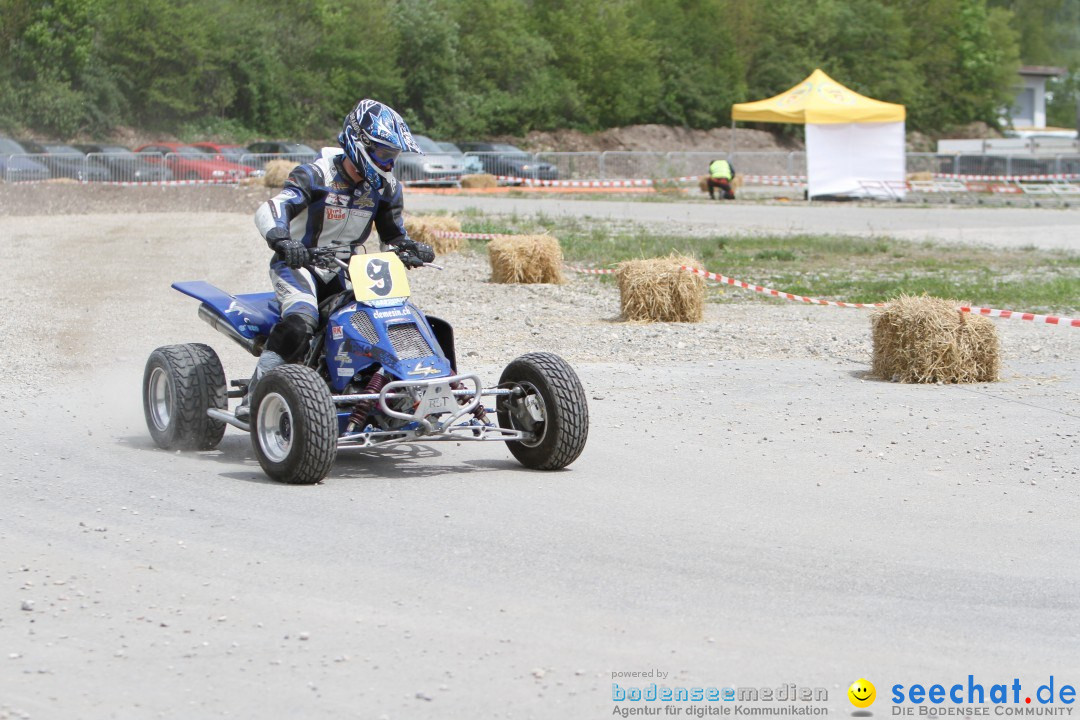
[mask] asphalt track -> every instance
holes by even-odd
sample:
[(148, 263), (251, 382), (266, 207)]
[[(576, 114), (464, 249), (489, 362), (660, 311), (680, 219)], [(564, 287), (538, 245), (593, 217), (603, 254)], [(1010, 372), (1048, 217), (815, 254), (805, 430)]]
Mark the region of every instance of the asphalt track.
[(550, 217), (587, 217), (596, 219), (696, 226), (733, 234), (835, 234), (865, 236), (889, 236), (916, 241), (928, 240), (955, 243), (980, 244), (1002, 247), (1032, 247), (1080, 250), (1080, 212), (1075, 208), (1029, 208), (954, 206), (915, 207), (904, 204), (886, 204), (780, 202), (769, 204), (757, 202), (683, 202), (605, 199), (576, 199), (572, 201), (549, 197), (503, 197), (428, 195), (416, 194), (408, 198), (408, 209), (418, 211), (445, 210), (460, 212), (473, 207), (487, 213), (525, 216), (540, 214)]
[[(0, 298), (35, 318), (24, 332), (5, 319), (4, 343), (34, 337), (33, 353), (70, 354), (72, 367), (47, 390), (30, 390), (11, 373), (0, 379), (0, 650), (0, 718), (602, 718), (612, 716), (612, 672), (662, 671), (671, 686), (826, 687), (832, 716), (851, 712), (843, 690), (860, 676), (878, 684), (877, 716), (888, 716), (891, 684), (1021, 681), (1030, 691), (1053, 675), (1059, 683), (1080, 681), (1080, 568), (1076, 530), (1080, 509), (1080, 384), (1074, 355), (1013, 363), (1004, 383), (972, 386), (904, 386), (865, 379), (865, 366), (840, 359), (724, 361), (709, 365), (587, 364), (577, 367), (590, 397), (591, 435), (582, 458), (563, 473), (525, 472), (500, 445), (426, 444), (380, 456), (344, 455), (326, 482), (313, 488), (276, 485), (263, 478), (244, 435), (231, 430), (217, 452), (186, 454), (157, 451), (146, 433), (137, 391), (147, 348), (164, 341), (214, 340), (188, 304), (159, 302), (182, 254), (174, 248), (150, 260), (80, 268), (112, 291), (90, 294), (75, 286), (71, 312), (98, 335), (53, 337), (41, 327), (50, 313), (19, 302), (58, 279), (52, 272), (15, 274)], [(826, 221), (875, 233), (906, 214), (909, 231), (986, 221), (981, 213), (916, 216), (909, 209), (789, 216), (770, 206), (697, 207), (583, 201), (573, 212), (686, 221), (721, 212), (773, 229)], [(1068, 228), (1072, 213), (994, 210), (995, 227)], [(148, 323), (139, 333), (96, 316), (136, 288)], [(26, 268), (42, 257), (30, 244), (0, 248), (7, 266)], [(567, 203), (498, 199), (498, 206), (568, 213)], [(228, 371), (249, 363), (220, 339)], [(215, 237), (189, 240), (210, 259)], [(178, 215), (176, 234), (191, 231)], [(67, 242), (81, 241), (78, 222)]]

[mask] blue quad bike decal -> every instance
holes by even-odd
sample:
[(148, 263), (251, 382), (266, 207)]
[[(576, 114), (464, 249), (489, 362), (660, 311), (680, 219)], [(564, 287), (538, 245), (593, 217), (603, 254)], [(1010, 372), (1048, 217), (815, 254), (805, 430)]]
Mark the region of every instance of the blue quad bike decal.
[[(272, 479), (293, 484), (317, 484), (331, 471), (338, 449), (357, 448), (372, 450), (407, 442), (459, 441), (501, 441), (526, 468), (549, 470), (565, 468), (581, 454), (588, 435), (588, 410), (585, 392), (571, 365), (554, 353), (532, 351), (507, 364), (497, 386), (484, 388), (478, 375), (458, 371), (452, 329), (448, 322), (426, 315), (409, 300), (409, 284), (404, 265), (394, 253), (350, 255), (348, 246), (315, 249), (312, 264), (319, 268), (340, 271), (350, 282), (347, 290), (320, 300), (320, 328), (302, 360), (270, 370), (253, 388), (248, 418), (241, 420), (228, 403), (246, 395), (248, 380), (234, 380), (229, 391), (218, 354), (207, 345), (194, 343), (159, 347), (148, 358), (143, 379), (144, 414), (151, 435), (157, 446), (171, 450), (211, 450), (220, 443), (227, 424), (248, 432), (260, 465)], [(281, 315), (273, 293), (231, 295), (204, 281), (174, 283), (173, 288), (200, 301), (199, 317), (254, 355), (260, 355), (268, 334)], [(495, 398), (495, 421), (483, 403), (484, 397)]]

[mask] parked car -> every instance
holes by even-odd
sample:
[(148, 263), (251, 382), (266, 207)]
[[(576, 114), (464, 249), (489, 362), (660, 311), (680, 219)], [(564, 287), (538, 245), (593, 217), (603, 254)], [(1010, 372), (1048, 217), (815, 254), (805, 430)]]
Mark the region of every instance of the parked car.
[(38, 181), (48, 179), (50, 175), (49, 169), (44, 165), (31, 158), (23, 157), (29, 153), (19, 143), (9, 138), (0, 138), (0, 180), (8, 182)]
[(34, 159), (46, 166), (53, 178), (69, 178), (82, 181), (106, 181), (110, 179), (110, 174), (107, 168), (100, 164), (91, 162), (84, 154), (71, 146), (56, 144), (42, 144), (32, 141), (21, 141), (21, 145), (27, 152), (39, 156)]
[(414, 134), (413, 138), (424, 154), (410, 153), (402, 153), (395, 162), (394, 173), (401, 181), (429, 184), (458, 184), (465, 169), (463, 161), (444, 152), (440, 146), (428, 137)]
[[(156, 153), (163, 156), (161, 162), (172, 171), (175, 179), (182, 180), (201, 180), (231, 182), (261, 174), (254, 168), (208, 157), (206, 153), (192, 146), (176, 143), (157, 143), (141, 146), (135, 150), (140, 153)], [(145, 155), (152, 162), (157, 162), (152, 155)]]
[(261, 141), (247, 145), (248, 152), (255, 154), (274, 154), (287, 156), (287, 159), (294, 160), (300, 163), (305, 163), (313, 161), (319, 157), (319, 153), (314, 149), (304, 144), (275, 141)]
[(190, 145), (218, 159), (239, 164), (249, 165), (243, 161), (244, 156), (253, 154), (244, 146), (233, 144), (223, 144), (204, 142), (190, 144)]
[(558, 168), (550, 163), (535, 161), (532, 155), (512, 145), (496, 143), (464, 142), (458, 144), (464, 151), (477, 154), (486, 172), (498, 176), (506, 176), (546, 180), (558, 180)]
[(478, 157), (474, 155), (465, 155), (458, 146), (451, 142), (437, 142), (438, 146), (446, 153), (457, 159), (463, 163), (465, 168), (464, 173), (466, 175), (484, 173), (483, 165)]
[(108, 169), (112, 181), (135, 182), (159, 182), (173, 179), (172, 170), (159, 162), (152, 162), (125, 147), (113, 145), (79, 144), (74, 146)]

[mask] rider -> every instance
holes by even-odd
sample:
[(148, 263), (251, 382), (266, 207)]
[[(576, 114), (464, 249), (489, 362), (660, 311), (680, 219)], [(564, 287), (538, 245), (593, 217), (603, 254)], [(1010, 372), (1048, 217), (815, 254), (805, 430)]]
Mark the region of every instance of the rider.
[(417, 267), (436, 258), (430, 245), (409, 239), (402, 220), (403, 203), (401, 185), (392, 174), (395, 158), (403, 151), (422, 154), (400, 114), (376, 100), (362, 99), (346, 117), (338, 141), (340, 148), (323, 148), (321, 158), (293, 169), (280, 192), (255, 212), (255, 224), (274, 253), (270, 265), (270, 279), (281, 308), (281, 319), (271, 330), (236, 416), (243, 419), (249, 415), (249, 399), (257, 381), (276, 366), (302, 359), (319, 325), (319, 301), (346, 288), (342, 271), (310, 267), (312, 248), (337, 246), (354, 251), (367, 240), (374, 223), (381, 241), (397, 253), (407, 267)]

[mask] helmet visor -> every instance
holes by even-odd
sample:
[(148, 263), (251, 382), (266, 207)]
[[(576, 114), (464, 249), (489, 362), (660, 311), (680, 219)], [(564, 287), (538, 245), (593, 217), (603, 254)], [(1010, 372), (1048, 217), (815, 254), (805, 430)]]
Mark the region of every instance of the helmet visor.
[(392, 148), (375, 143), (370, 143), (367, 147), (368, 153), (372, 160), (383, 170), (390, 170), (393, 166), (394, 162), (400, 153), (400, 149)]

